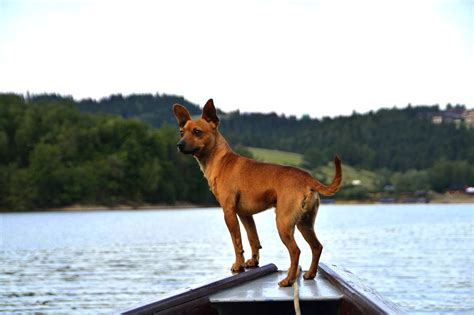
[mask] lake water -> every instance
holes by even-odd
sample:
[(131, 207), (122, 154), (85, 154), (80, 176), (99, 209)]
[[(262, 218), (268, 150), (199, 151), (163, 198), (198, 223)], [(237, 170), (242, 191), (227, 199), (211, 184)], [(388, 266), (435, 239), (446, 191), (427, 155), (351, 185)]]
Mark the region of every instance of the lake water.
[[(82, 212), (56, 212), (0, 214), (0, 232), (1, 238), (0, 313), (36, 313), (103, 314), (196, 283), (230, 275), (229, 269), (233, 261), (232, 243), (224, 222), (222, 209), (208, 209)], [(321, 205), (316, 224), (317, 234), (324, 246), (322, 261), (345, 267), (411, 314), (474, 314), (474, 204), (464, 205)], [(270, 210), (255, 216), (262, 245), (261, 264), (273, 263), (285, 271), (289, 264), (288, 254), (277, 235), (274, 210)], [(304, 269), (309, 268), (310, 254), (309, 248), (297, 231), (297, 243), (302, 251), (300, 263)], [(247, 243), (245, 249), (248, 257), (250, 250)]]

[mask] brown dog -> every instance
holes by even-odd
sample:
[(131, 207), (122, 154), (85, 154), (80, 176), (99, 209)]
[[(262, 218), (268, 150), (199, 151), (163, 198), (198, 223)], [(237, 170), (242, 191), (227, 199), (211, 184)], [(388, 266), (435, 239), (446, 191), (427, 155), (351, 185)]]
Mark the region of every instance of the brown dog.
[[(323, 248), (314, 231), (314, 224), (319, 204), (319, 194), (330, 195), (336, 192), (340, 187), (342, 176), (340, 159), (336, 156), (334, 161), (336, 170), (332, 183), (328, 186), (323, 185), (306, 172), (297, 168), (259, 162), (234, 153), (218, 130), (219, 120), (211, 98), (204, 107), (201, 118), (192, 120), (185, 106), (176, 104), (172, 107), (180, 128), (181, 138), (177, 145), (180, 152), (193, 155), (197, 160), (207, 180), (211, 190), (223, 209), (226, 223), (231, 235), (236, 258), (231, 270), (235, 272), (243, 271), (244, 267), (257, 267), (259, 262), (259, 251), (261, 247), (252, 215), (272, 207), (276, 207), (276, 221), (279, 235), (289, 252), (291, 264), (286, 278), (279, 282), (279, 286), (290, 286), (296, 280), (300, 251), (294, 239), (295, 224), (312, 249), (312, 260), (310, 268), (304, 275), (304, 279), (313, 279), (316, 275), (319, 259)], [(239, 217), (247, 233), (252, 252), (252, 258), (244, 262), (241, 234), (237, 217)]]

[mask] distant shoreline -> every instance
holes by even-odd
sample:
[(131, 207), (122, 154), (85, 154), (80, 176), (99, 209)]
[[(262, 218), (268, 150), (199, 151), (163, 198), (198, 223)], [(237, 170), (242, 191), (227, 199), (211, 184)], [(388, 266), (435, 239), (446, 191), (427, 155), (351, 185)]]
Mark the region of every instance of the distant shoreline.
[[(196, 204), (185, 202), (180, 202), (173, 204), (121, 204), (108, 206), (97, 204), (76, 204), (68, 206), (55, 208), (41, 209), (27, 210), (23, 211), (19, 210), (0, 210), (0, 213), (16, 213), (39, 212), (78, 212), (113, 211), (153, 210), (169, 210), (192, 209), (217, 208), (221, 206), (212, 204), (204, 205)], [(328, 204), (337, 205), (357, 205), (380, 204), (392, 205), (411, 204), (474, 204), (474, 195), (459, 195), (454, 194), (450, 195), (439, 195), (432, 198), (427, 203), (419, 202), (381, 202), (377, 200), (338, 200), (326, 202), (331, 199), (325, 199), (322, 203), (323, 206)]]

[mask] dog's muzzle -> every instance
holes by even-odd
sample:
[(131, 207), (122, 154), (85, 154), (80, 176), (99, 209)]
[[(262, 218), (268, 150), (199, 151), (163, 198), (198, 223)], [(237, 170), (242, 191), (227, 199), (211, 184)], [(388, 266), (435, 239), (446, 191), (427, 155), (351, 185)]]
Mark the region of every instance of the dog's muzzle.
[(177, 147), (179, 151), (184, 153), (185, 148), (185, 144), (184, 140), (181, 140), (177, 143)]
[(199, 151), (199, 147), (191, 148), (187, 148), (186, 144), (184, 140), (180, 140), (177, 144), (178, 151), (185, 154), (195, 154)]

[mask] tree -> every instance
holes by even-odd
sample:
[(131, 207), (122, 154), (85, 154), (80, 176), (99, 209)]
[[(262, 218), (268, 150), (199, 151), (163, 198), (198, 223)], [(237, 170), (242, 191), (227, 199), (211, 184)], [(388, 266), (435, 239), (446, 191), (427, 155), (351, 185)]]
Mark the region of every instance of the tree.
[(439, 160), (429, 171), (429, 176), (431, 185), (435, 191), (439, 192), (443, 192), (451, 186), (463, 187), (464, 186), (470, 186), (474, 185), (474, 166), (466, 161), (455, 161)]
[(428, 171), (422, 170), (420, 171), (412, 169), (406, 172), (402, 173), (396, 173), (392, 175), (392, 183), (394, 184), (395, 188), (398, 192), (407, 192), (428, 191), (430, 188), (430, 183)]
[(327, 155), (328, 155), (326, 151), (316, 148), (310, 148), (304, 153), (303, 158), (303, 167), (307, 169), (313, 169), (322, 166), (326, 165), (330, 159)]

